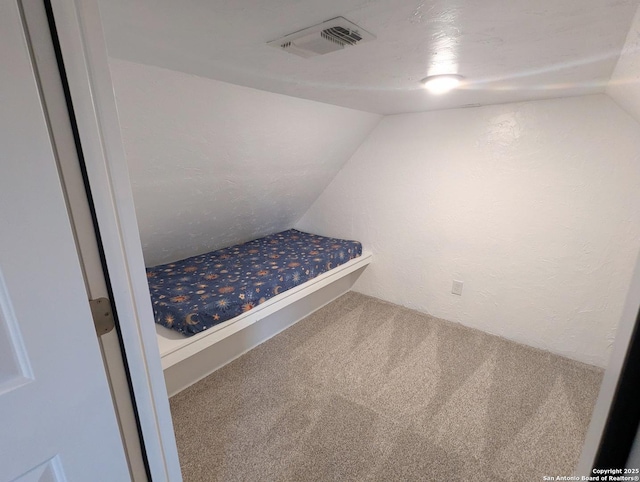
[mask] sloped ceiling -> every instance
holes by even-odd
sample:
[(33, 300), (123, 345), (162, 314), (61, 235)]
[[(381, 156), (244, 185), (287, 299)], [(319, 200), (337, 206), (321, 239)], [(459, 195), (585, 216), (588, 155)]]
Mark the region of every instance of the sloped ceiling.
[(239, 86), (154, 67), (118, 60), (111, 60), (111, 69), (146, 265), (152, 266), (241, 242), (289, 228), (304, 214), (382, 117), (377, 115)]
[(624, 47), (617, 65), (610, 81), (607, 87), (606, 93), (638, 122), (640, 123), (640, 7), (635, 16)]
[[(101, 9), (110, 52), (113, 57), (154, 65), (269, 91), (382, 114), (425, 111), (475, 104), (482, 105), (603, 92), (624, 42), (639, 0), (271, 0), (102, 0)], [(323, 56), (304, 59), (267, 46), (266, 42), (337, 16), (343, 16), (377, 36), (377, 40)], [(468, 79), (464, 88), (445, 96), (432, 96), (420, 88), (419, 79), (438, 73), (460, 73)]]

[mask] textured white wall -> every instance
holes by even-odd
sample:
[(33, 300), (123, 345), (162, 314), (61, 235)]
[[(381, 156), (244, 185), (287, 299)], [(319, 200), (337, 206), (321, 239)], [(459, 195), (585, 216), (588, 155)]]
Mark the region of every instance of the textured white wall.
[(640, 8), (638, 8), (625, 42), (624, 47), (606, 90), (608, 95), (640, 123)]
[(147, 266), (171, 261), (290, 228), (310, 206), (379, 121), (381, 116), (238, 86), (155, 67), (112, 59), (111, 66), (125, 149), (129, 166), (137, 217)]
[[(361, 240), (375, 258), (354, 289), (358, 291), (582, 361), (605, 366), (640, 243), (640, 137), (637, 124), (603, 93), (592, 96), (385, 117), (296, 226), (303, 230)], [(451, 294), (452, 279), (465, 281), (462, 297)]]

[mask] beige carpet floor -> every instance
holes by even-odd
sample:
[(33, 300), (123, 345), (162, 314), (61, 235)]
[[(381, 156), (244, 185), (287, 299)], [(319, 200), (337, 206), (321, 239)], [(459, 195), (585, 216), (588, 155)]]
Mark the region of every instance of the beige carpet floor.
[(171, 407), (182, 468), (185, 481), (538, 481), (545, 475), (570, 475), (577, 462), (602, 375), (601, 370), (356, 293), (349, 293), (171, 399)]

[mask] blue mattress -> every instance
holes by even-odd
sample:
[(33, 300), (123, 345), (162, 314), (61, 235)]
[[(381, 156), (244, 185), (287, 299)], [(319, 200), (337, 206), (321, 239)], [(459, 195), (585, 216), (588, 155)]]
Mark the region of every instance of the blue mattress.
[(358, 242), (325, 237), (294, 230), (288, 230), (249, 242), (147, 269), (147, 275), (156, 323), (190, 336), (237, 316), (281, 293), (361, 255), (363, 246)]

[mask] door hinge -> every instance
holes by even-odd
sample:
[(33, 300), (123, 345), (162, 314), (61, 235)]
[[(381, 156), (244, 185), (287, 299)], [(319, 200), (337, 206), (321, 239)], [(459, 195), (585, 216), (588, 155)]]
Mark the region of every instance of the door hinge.
[(91, 300), (89, 302), (95, 327), (98, 336), (104, 335), (112, 331), (115, 326), (115, 322), (111, 306), (110, 299), (102, 297), (97, 299)]

